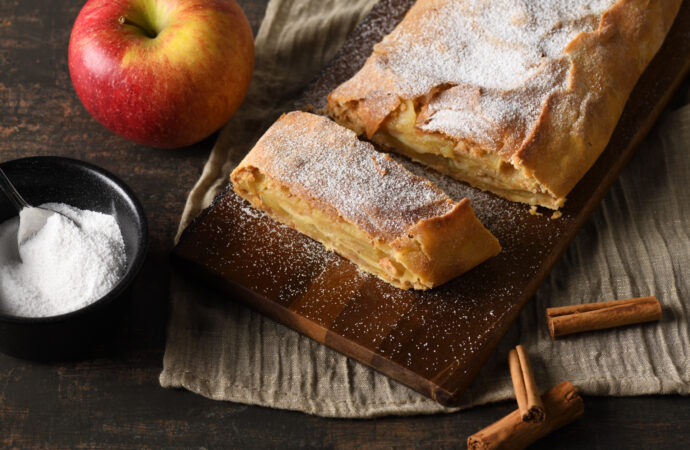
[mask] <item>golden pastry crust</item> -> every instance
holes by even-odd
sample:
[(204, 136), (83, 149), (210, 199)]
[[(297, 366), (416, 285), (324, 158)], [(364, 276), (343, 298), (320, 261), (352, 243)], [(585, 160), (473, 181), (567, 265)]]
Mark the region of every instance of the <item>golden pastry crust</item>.
[(376, 151), (371, 144), (360, 141), (354, 133), (324, 117), (302, 112), (292, 112), (281, 117), (264, 135), (231, 175), (234, 190), (254, 206), (267, 212), (276, 219), (321, 242), (329, 248), (356, 263), (361, 268), (402, 289), (428, 289), (450, 280), (499, 252), (501, 247), (495, 238), (477, 219), (467, 198), (456, 203), (431, 183), (411, 173), (387, 155)]
[(574, 0), (570, 2), (521, 2), (506, 0), (471, 2), (464, 0), (418, 0), (395, 30), (378, 44), (360, 72), (329, 94), (328, 112), (340, 123), (386, 147), (420, 161), (464, 181), (507, 198), (556, 209), (564, 204), (566, 196), (603, 152), (637, 80), (660, 47), (680, 7), (681, 0)]

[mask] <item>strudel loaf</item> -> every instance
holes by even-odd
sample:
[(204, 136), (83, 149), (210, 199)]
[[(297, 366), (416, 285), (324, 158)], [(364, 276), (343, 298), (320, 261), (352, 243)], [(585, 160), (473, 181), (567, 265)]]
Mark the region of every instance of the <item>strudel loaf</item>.
[(363, 270), (373, 274), (402, 289), (428, 289), (450, 280), (499, 252), (500, 246), (497, 240), (477, 219), (467, 199), (456, 203), (431, 183), (413, 174), (386, 154), (376, 151), (371, 144), (360, 141), (355, 133), (324, 117), (302, 112), (293, 112), (283, 116), (266, 132), (230, 176), (235, 192), (279, 221), (296, 229), (357, 264)]
[(339, 122), (390, 150), (396, 151), (454, 177), (508, 199), (556, 209), (563, 205), (567, 195), (605, 149), (633, 86), (663, 42), (682, 0), (418, 0), (395, 30), (377, 45), (361, 70), (329, 95), (328, 112)]

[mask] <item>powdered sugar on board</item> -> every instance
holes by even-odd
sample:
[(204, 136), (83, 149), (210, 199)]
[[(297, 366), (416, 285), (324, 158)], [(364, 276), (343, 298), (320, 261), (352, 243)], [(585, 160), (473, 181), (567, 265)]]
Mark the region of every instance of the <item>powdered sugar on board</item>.
[[(532, 1), (510, 0), (459, 0), (429, 1), (421, 0), (412, 9), (404, 21), (376, 47), (369, 63), (377, 66), (375, 71), (395, 80), (391, 83), (400, 91), (394, 93), (405, 99), (415, 99), (441, 87), (442, 94), (432, 99), (420, 117), (420, 128), (426, 131), (443, 133), (452, 137), (477, 142), (498, 151), (504, 143), (496, 131), (509, 126), (516, 130), (512, 140), (519, 144), (536, 121), (544, 103), (550, 94), (565, 87), (570, 64), (564, 49), (579, 33), (590, 32), (598, 28), (602, 13), (613, 5), (614, 0), (538, 0)], [(360, 93), (375, 93), (377, 88), (369, 77), (357, 76), (343, 85)], [(376, 101), (376, 94), (368, 96), (368, 101)]]
[[(291, 311), (291, 315), (329, 329), (353, 342), (370, 343), (379, 355), (396, 361), (428, 376), (433, 376), (458, 360), (462, 361), (487, 344), (495, 325), (512, 308), (504, 300), (517, 294), (519, 287), (496, 282), (503, 274), (495, 270), (472, 271), (445, 285), (429, 291), (400, 290), (369, 274), (359, 271), (355, 265), (324, 248), (321, 244), (279, 223), (252, 207), (229, 188), (215, 200), (213, 205), (185, 231), (175, 251), (175, 257), (200, 267), (214, 279), (232, 281), (254, 294), (240, 297), (252, 305), (256, 295)], [(491, 293), (491, 314), (483, 314), (488, 305), (476, 292), (480, 288)]]
[(292, 191), (329, 207), (342, 217), (358, 226), (373, 236), (395, 239), (421, 220), (446, 214), (456, 205), (448, 196), (427, 181), (412, 174), (389, 156), (376, 151), (371, 144), (360, 141), (355, 133), (323, 117), (301, 112), (293, 112), (279, 119), (262, 137), (245, 161), (250, 165), (255, 166)]

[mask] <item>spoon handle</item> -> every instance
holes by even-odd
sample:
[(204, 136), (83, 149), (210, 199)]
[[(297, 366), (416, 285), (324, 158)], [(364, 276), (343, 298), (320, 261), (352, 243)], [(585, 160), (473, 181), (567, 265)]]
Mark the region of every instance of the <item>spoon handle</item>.
[(20, 195), (3, 170), (0, 167), (0, 189), (4, 192), (18, 212), (24, 208), (30, 206)]

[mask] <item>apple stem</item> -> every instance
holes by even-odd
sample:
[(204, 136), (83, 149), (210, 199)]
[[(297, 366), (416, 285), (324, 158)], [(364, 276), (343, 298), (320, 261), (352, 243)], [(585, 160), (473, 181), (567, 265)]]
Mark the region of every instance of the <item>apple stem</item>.
[(157, 34), (153, 31), (135, 22), (124, 16), (120, 16), (118, 20), (118, 22), (122, 25), (128, 25), (136, 27), (143, 31), (148, 37), (152, 38), (156, 38)]

